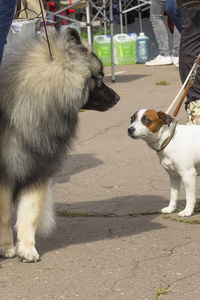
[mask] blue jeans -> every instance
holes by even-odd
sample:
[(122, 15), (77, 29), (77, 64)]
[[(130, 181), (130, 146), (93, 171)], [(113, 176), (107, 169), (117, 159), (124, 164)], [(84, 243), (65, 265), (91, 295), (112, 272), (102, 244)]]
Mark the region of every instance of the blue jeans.
[[(158, 44), (159, 50), (159, 54), (163, 56), (170, 56), (169, 41), (167, 28), (164, 20), (164, 16), (166, 1), (164, 0), (153, 0), (151, 1), (150, 14), (150, 18), (154, 33)], [(172, 55), (178, 57), (179, 55), (180, 34), (177, 28), (175, 26), (174, 31), (174, 43)]]
[(14, 16), (17, 0), (0, 0), (0, 65), (2, 60), (4, 47), (7, 42), (6, 40), (9, 30), (11, 24)]
[(168, 15), (180, 33), (181, 33), (182, 27), (182, 16), (181, 12), (177, 7), (176, 3), (172, 0), (166, 0), (166, 5), (165, 7), (167, 15)]

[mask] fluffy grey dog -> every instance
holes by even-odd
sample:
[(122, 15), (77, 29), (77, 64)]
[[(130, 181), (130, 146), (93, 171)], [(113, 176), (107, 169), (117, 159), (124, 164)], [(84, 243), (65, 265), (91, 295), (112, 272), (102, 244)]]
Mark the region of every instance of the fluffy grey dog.
[[(53, 59), (53, 61), (50, 60), (48, 47), (45, 37), (31, 39), (22, 44), (17, 45), (12, 53), (5, 59), (0, 69), (0, 254), (4, 257), (13, 257), (17, 254), (24, 262), (35, 262), (39, 260), (39, 255), (35, 247), (35, 235), (38, 228), (44, 232), (49, 232), (54, 222), (52, 203), (50, 195), (50, 179), (58, 168), (64, 156), (70, 148), (76, 133), (78, 118), (78, 113), (81, 108), (103, 111), (108, 109), (118, 102), (119, 96), (103, 83), (103, 71), (102, 64), (89, 47), (82, 43), (76, 30), (71, 29), (60, 34), (56, 33), (50, 33), (49, 37)], [(17, 231), (17, 248), (14, 247), (11, 227), (10, 223), (12, 203), (14, 199), (18, 201), (17, 221), (16, 225)]]

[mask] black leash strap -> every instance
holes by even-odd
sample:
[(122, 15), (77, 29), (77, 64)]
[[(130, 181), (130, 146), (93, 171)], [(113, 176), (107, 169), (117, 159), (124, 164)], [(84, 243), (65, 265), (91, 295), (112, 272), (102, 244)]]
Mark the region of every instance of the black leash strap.
[(39, 0), (40, 7), (42, 16), (43, 22), (44, 27), (47, 40), (48, 47), (51, 60), (52, 62), (53, 60), (51, 49), (49, 40), (46, 26), (45, 22), (44, 15), (42, 7), (42, 3), (40, 2), (43, 0)]

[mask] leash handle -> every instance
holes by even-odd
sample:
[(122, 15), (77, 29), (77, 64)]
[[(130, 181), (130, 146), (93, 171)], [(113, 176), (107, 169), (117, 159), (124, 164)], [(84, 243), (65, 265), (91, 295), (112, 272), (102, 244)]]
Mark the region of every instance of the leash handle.
[(187, 85), (187, 86), (181, 98), (181, 99), (178, 104), (173, 114), (174, 118), (175, 117), (177, 116), (180, 109), (184, 100), (186, 95), (187, 95), (189, 88), (191, 85)]
[[(200, 54), (199, 54), (192, 67), (186, 79), (178, 93), (171, 104), (168, 108), (166, 112), (166, 114), (169, 114), (170, 111), (177, 101), (179, 97), (185, 88), (184, 94), (183, 94), (179, 103), (173, 115), (176, 117), (180, 109), (185, 97), (187, 94), (189, 89), (193, 83), (195, 79), (197, 71), (198, 66), (199, 68), (200, 62)], [(188, 84), (186, 88), (185, 87), (188, 82)]]
[(190, 87), (191, 87), (194, 82), (196, 77), (197, 69), (199, 67), (200, 63), (200, 53), (195, 61), (192, 69), (193, 71), (190, 76), (189, 81), (181, 98), (181, 99), (176, 108), (173, 115), (176, 117), (186, 96), (188, 92)]
[(186, 79), (178, 93), (171, 104), (170, 105), (165, 113), (168, 114), (169, 114), (169, 113), (175, 104), (178, 100), (183, 91), (191, 76), (195, 67), (195, 64), (194, 64)]

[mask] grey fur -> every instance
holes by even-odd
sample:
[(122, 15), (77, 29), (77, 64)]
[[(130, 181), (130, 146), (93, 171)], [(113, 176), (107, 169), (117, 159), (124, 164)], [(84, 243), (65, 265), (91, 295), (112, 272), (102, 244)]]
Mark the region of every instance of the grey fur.
[(53, 58), (51, 63), (47, 45), (45, 38), (30, 40), (25, 43), (18, 45), (10, 56), (5, 59), (4, 63), (0, 69), (0, 137), (1, 143), (0, 170), (6, 169), (6, 177), (5, 171), (1, 172), (4, 178), (2, 179), (14, 184), (26, 184), (36, 177), (42, 177), (51, 176), (62, 158), (62, 154), (70, 149), (73, 138), (75, 137), (79, 111), (87, 102), (92, 84), (91, 80), (91, 76), (97, 76), (102, 67), (98, 59), (92, 53), (91, 49), (75, 42), (73, 36), (66, 32), (59, 36), (55, 33), (50, 33), (49, 37), (50, 41)]

